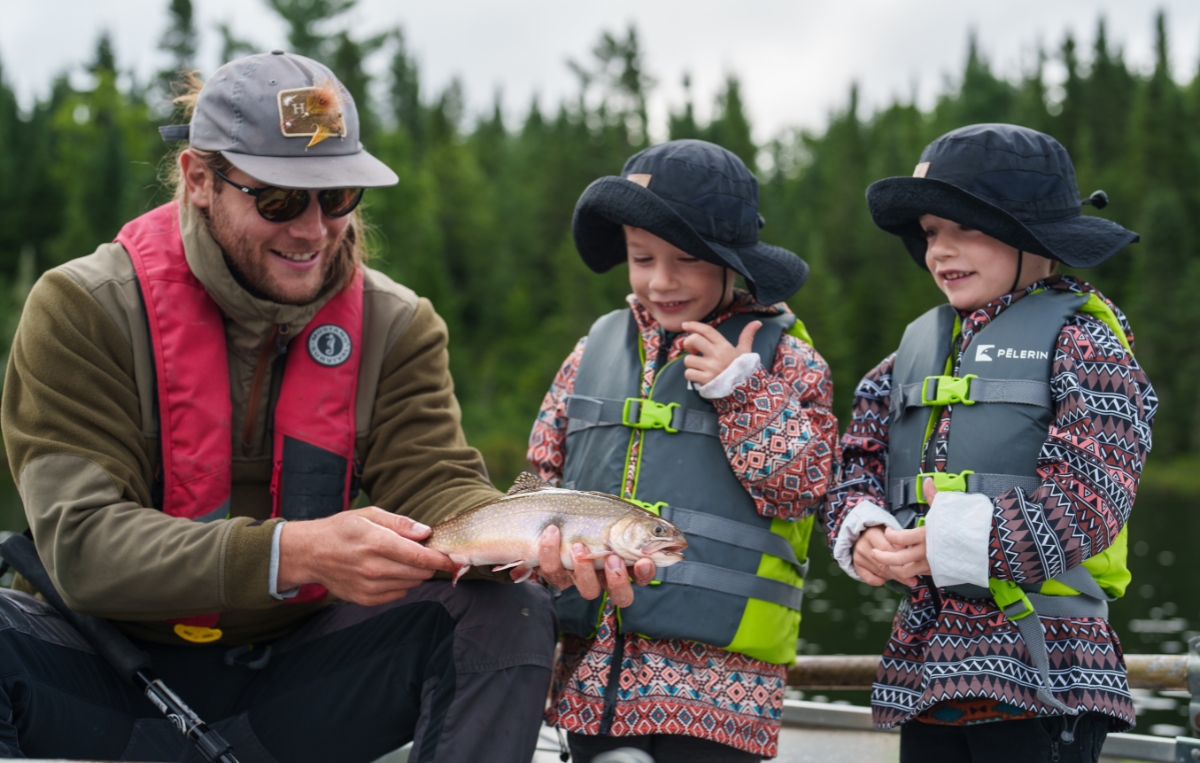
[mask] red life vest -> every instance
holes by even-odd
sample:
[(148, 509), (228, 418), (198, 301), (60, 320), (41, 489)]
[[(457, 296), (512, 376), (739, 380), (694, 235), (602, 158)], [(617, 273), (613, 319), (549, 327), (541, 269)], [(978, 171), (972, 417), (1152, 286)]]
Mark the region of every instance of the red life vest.
[[(154, 355), (162, 457), (162, 510), (169, 515), (204, 522), (227, 518), (230, 507), (232, 452), (232, 408), (224, 323), (221, 311), (186, 263), (176, 203), (171, 201), (125, 224), (117, 238), (132, 258), (141, 291)], [(363, 273), (358, 268), (350, 284), (329, 300), (286, 348), (287, 360), (273, 421), (272, 517), (313, 520), (349, 508), (354, 474), (355, 410), (363, 316)], [(181, 637), (198, 642), (221, 637), (215, 629), (219, 613), (173, 620)], [(313, 601), (327, 595), (322, 585), (306, 585), (289, 602)]]

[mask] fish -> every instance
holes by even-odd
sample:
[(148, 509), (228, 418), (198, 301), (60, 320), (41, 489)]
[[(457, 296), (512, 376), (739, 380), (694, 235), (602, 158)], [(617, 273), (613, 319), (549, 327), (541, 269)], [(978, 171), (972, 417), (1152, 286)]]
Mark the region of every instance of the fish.
[(505, 496), (465, 510), (432, 527), (425, 545), (448, 555), (457, 566), (454, 583), (473, 566), (493, 565), (494, 572), (517, 567), (521, 573), (518, 582), (528, 579), (539, 565), (538, 542), (543, 529), (551, 525), (559, 526), (562, 540), (561, 559), (565, 569), (575, 569), (570, 549), (575, 542), (584, 544), (596, 569), (602, 569), (605, 557), (615, 553), (630, 567), (641, 558), (650, 558), (659, 567), (667, 567), (681, 560), (688, 543), (682, 532), (671, 523), (631, 502), (609, 494), (556, 487), (532, 474), (523, 472)]

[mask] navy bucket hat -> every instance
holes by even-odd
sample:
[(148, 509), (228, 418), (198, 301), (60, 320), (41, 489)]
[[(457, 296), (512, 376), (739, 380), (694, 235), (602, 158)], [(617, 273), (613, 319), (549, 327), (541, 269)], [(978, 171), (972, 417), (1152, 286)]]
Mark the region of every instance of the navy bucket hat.
[(735, 154), (710, 142), (689, 139), (672, 141), (643, 150), (626, 161), (621, 177), (605, 176), (591, 183), (578, 200), (573, 219), (573, 237), (582, 259), (595, 272), (602, 273), (628, 260), (622, 224), (645, 229), (692, 256), (734, 270), (745, 278), (751, 292), (762, 305), (783, 301), (800, 289), (808, 275), (808, 265), (793, 252), (759, 242), (759, 230), (765, 222), (758, 212), (758, 180)]
[(1081, 268), (1097, 266), (1140, 237), (1112, 221), (1080, 213), (1083, 203), (1101, 208), (1109, 202), (1101, 190), (1085, 200), (1080, 199), (1072, 163), (1066, 149), (1052, 137), (1032, 129), (1006, 124), (977, 124), (957, 129), (936, 139), (924, 151), (912, 177), (893, 177), (874, 182), (867, 190), (867, 203), (874, 222), (883, 230), (900, 236), (915, 261), (925, 269), (926, 242), (918, 217), (928, 213), (974, 228), (1012, 247)]

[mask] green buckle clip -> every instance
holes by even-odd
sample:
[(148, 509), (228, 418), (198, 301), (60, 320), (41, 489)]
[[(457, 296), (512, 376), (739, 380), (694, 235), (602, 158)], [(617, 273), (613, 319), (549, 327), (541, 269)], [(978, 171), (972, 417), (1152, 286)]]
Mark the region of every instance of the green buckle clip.
[(662, 501), (656, 502), (654, 503), (646, 502), (631, 498), (626, 498), (625, 500), (638, 506), (643, 509), (656, 515), (661, 516), (661, 511), (664, 507), (668, 506), (668, 502)]
[(675, 409), (679, 407), (679, 403), (663, 404), (650, 399), (630, 397), (626, 399), (623, 409), (622, 422), (625, 426), (640, 429), (662, 429), (669, 433), (677, 433), (679, 430), (671, 426)]
[(918, 474), (916, 492), (918, 504), (928, 504), (923, 494), (925, 478), (933, 478), (935, 489), (940, 492), (967, 492), (967, 475), (974, 474), (974, 470), (964, 470), (960, 473), (934, 472), (927, 472)]
[[(964, 377), (942, 376), (934, 376), (926, 377), (923, 383), (921, 401), (924, 406), (943, 406), (951, 404), (958, 404), (973, 405), (976, 401), (969, 399), (970, 381), (979, 377), (974, 374), (969, 374)], [(936, 382), (936, 394), (934, 398), (929, 398), (928, 389), (930, 381)]]
[[(989, 589), (997, 605), (1004, 613), (1007, 619), (1011, 621), (1019, 620), (1033, 613), (1034, 609), (1025, 591), (1015, 582), (993, 578), (989, 578)], [(1018, 603), (1022, 606), (1023, 610), (1010, 612), (1010, 608), (1014, 608)]]

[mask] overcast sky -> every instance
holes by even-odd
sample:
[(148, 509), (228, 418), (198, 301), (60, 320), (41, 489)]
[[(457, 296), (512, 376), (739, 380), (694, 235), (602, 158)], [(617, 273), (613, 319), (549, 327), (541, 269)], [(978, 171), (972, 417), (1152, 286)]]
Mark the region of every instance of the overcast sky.
[[(471, 111), (489, 110), (499, 87), (508, 115), (523, 115), (535, 93), (548, 107), (577, 92), (577, 82), (564, 63), (571, 57), (585, 62), (601, 30), (622, 31), (633, 22), (643, 40), (647, 69), (658, 81), (651, 103), (653, 129), (661, 136), (667, 111), (683, 102), (682, 75), (690, 72), (701, 115), (709, 112), (712, 96), (728, 71), (740, 75), (757, 139), (765, 139), (788, 127), (820, 128), (830, 110), (844, 106), (850, 82), (859, 81), (867, 106), (881, 105), (899, 97), (929, 105), (947, 78), (961, 71), (969, 30), (976, 29), (983, 50), (999, 72), (1013, 76), (1032, 65), (1039, 40), (1054, 52), (1069, 29), (1087, 53), (1101, 13), (1108, 19), (1110, 39), (1122, 46), (1128, 60), (1146, 68), (1153, 62), (1153, 16), (1158, 7), (1167, 10), (1174, 75), (1185, 82), (1196, 73), (1200, 46), (1200, 3), (1195, 0), (907, 0), (821, 0), (600, 0), (444, 0), (438, 1), (361, 0), (347, 18), (354, 34), (364, 35), (401, 25), (422, 68), (422, 85), (427, 93), (440, 91), (455, 75), (463, 79)], [(27, 106), (58, 73), (69, 72), (85, 85), (81, 64), (91, 58), (100, 29), (112, 32), (119, 65), (145, 78), (168, 62), (156, 45), (166, 24), (167, 0), (0, 0), (0, 60), (4, 76)], [(286, 46), (284, 29), (262, 0), (194, 0), (203, 43), (198, 65), (207, 73), (218, 64), (217, 22), (229, 22), (238, 35), (268, 49)]]

